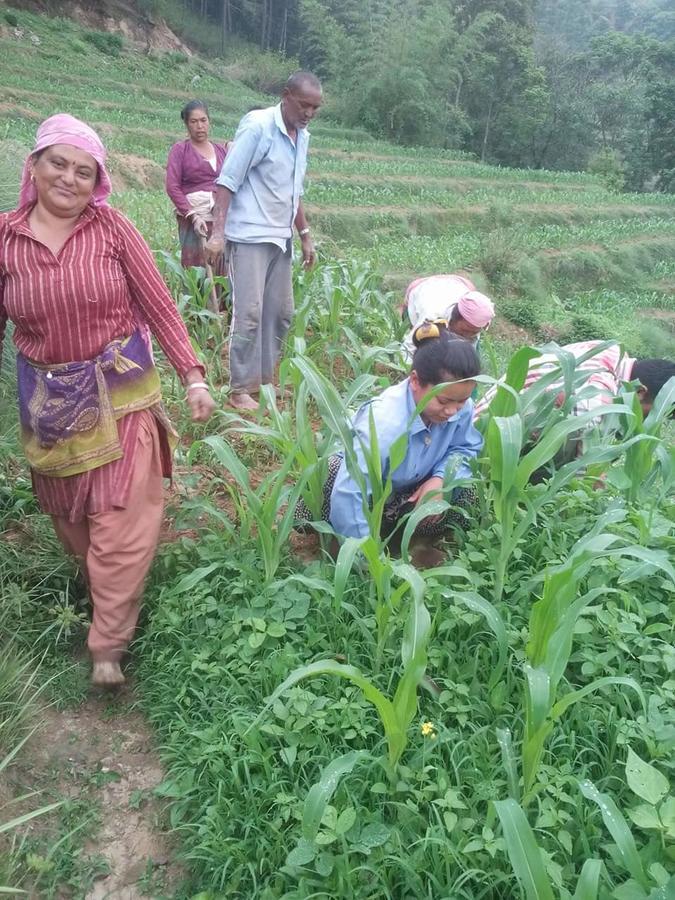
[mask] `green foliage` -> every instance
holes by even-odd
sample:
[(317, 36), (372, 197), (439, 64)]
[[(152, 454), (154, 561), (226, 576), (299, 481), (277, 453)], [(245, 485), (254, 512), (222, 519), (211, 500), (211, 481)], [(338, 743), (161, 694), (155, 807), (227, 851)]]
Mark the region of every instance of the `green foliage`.
[(526, 298), (516, 298), (504, 301), (500, 305), (500, 311), (507, 319), (516, 325), (534, 334), (537, 333), (541, 325), (541, 321), (540, 314), (536, 305)]
[(566, 343), (584, 342), (591, 340), (608, 340), (612, 338), (611, 330), (602, 316), (596, 313), (590, 312), (585, 313), (580, 311), (572, 315), (569, 321), (564, 327), (563, 336)]
[(238, 459), (231, 446), (221, 436), (215, 435), (204, 439), (204, 443), (212, 450), (219, 463), (234, 479), (235, 483), (230, 492), (239, 514), (240, 538), (245, 541), (255, 534), (265, 571), (265, 584), (272, 581), (282, 560), (282, 554), (293, 525), (295, 508), (303, 487), (304, 475), (290, 490), (285, 483), (294, 461), (294, 455), (289, 455), (279, 470), (269, 473), (256, 489), (251, 485), (249, 473)]
[(267, 708), (301, 680), (318, 675), (329, 674), (341, 677), (353, 683), (362, 691), (364, 698), (373, 704), (379, 716), (387, 744), (389, 773), (393, 780), (399, 762), (408, 742), (408, 731), (417, 711), (417, 690), (425, 673), (428, 641), (430, 636), (431, 620), (423, 599), (424, 590), (422, 580), (415, 572), (409, 574), (412, 599), (401, 646), (402, 672), (392, 699), (387, 698), (372, 681), (355, 668), (330, 660), (320, 660), (294, 670), (274, 692), (267, 702)]
[(610, 190), (619, 192), (624, 188), (626, 179), (625, 176), (625, 167), (617, 151), (605, 149), (595, 154), (589, 159), (588, 166), (588, 171), (600, 177)]
[(100, 52), (106, 55), (115, 57), (119, 56), (124, 47), (124, 40), (121, 35), (108, 32), (89, 31), (83, 33), (83, 39), (91, 44)]

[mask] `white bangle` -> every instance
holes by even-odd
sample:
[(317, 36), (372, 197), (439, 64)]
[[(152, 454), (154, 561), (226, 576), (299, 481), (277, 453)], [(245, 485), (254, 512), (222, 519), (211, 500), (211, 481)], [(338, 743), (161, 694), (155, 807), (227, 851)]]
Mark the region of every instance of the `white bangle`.
[(186, 389), (188, 392), (193, 389), (202, 389), (209, 390), (208, 384), (202, 381), (203, 382), (194, 382), (187, 385)]
[(298, 233), (300, 237), (303, 237), (311, 232), (309, 227), (305, 227), (305, 228), (299, 230)]

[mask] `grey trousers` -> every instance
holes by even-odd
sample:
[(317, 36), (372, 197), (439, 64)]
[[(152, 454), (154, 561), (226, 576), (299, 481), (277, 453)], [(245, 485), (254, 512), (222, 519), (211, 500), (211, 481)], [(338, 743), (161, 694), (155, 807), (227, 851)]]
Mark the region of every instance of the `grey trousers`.
[(286, 252), (271, 243), (250, 243), (228, 242), (230, 276), (232, 287), (232, 315), (229, 347), (230, 385), (232, 393), (257, 392), (261, 385), (273, 383), (276, 365), (281, 354), (283, 342), (289, 328), (294, 310), (292, 287), (292, 267), (291, 244), (290, 239)]

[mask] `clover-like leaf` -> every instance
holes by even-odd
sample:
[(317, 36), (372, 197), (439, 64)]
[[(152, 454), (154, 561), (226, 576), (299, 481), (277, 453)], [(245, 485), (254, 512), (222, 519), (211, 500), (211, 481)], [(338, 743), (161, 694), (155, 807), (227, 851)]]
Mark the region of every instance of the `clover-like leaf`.
[(669, 784), (667, 778), (653, 766), (642, 760), (629, 746), (626, 764), (626, 776), (629, 787), (637, 796), (654, 806), (665, 797), (669, 790)]

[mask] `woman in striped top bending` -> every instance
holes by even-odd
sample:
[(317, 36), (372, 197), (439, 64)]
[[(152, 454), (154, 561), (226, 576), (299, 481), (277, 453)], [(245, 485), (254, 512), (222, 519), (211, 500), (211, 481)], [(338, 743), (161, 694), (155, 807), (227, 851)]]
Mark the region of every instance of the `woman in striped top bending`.
[(163, 476), (170, 475), (174, 432), (163, 411), (158, 374), (153, 362), (149, 333), (153, 333), (184, 384), (193, 420), (206, 421), (215, 407), (183, 323), (145, 242), (129, 220), (106, 204), (112, 187), (105, 165), (106, 151), (96, 132), (72, 116), (60, 114), (47, 119), (38, 129), (36, 145), (25, 164), (18, 209), (0, 216), (0, 343), (8, 319), (14, 323), (22, 443), (31, 468), (34, 490), (43, 511), (51, 516), (57, 534), (67, 551), (81, 560), (94, 608), (88, 643), (93, 662), (92, 681), (105, 686), (124, 682), (119, 662), (135, 630), (145, 577), (155, 553), (163, 512)]

